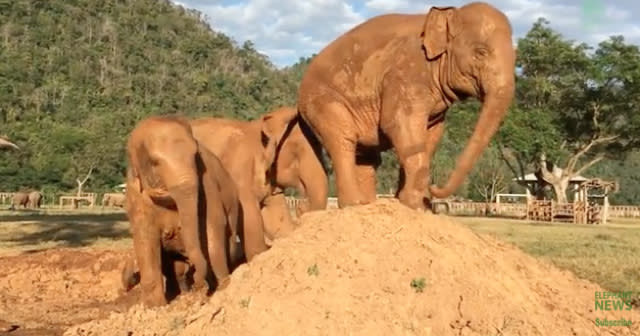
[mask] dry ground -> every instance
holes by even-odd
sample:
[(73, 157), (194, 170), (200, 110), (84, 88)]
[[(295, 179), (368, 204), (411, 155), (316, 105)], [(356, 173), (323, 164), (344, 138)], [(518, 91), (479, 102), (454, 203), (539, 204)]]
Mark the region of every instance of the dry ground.
[[(230, 288), (215, 294), (205, 305), (196, 294), (183, 295), (166, 307), (153, 311), (134, 305), (138, 289), (124, 296), (119, 286), (119, 271), (131, 246), (126, 219), (122, 213), (36, 216), (0, 217), (0, 335), (4, 330), (9, 335), (61, 335), (66, 329), (68, 335), (136, 335), (261, 334), (345, 334), (349, 331), (357, 334), (469, 335), (638, 335), (640, 316), (636, 311), (608, 312), (594, 311), (594, 292), (605, 289), (552, 267), (552, 263), (613, 290), (640, 290), (637, 251), (640, 240), (640, 225), (634, 221), (619, 221), (606, 226), (549, 225), (489, 218), (454, 218), (415, 213), (390, 200), (381, 200), (377, 204), (351, 209), (311, 213), (302, 217), (302, 226), (290, 237), (276, 242), (273, 248), (255, 261), (236, 270)], [(594, 326), (595, 318), (615, 319), (623, 317), (634, 321), (632, 328)], [(512, 243), (543, 261), (538, 261), (507, 244), (494, 239), (492, 235)]]

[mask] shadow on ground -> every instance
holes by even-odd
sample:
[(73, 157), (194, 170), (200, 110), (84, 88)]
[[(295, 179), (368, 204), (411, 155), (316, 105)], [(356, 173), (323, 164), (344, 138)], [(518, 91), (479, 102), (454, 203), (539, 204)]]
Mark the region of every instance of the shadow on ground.
[(92, 214), (64, 215), (42, 215), (35, 214), (20, 216), (0, 216), (0, 232), (6, 231), (6, 234), (0, 234), (0, 244), (7, 243), (16, 246), (38, 245), (43, 243), (52, 242), (58, 246), (69, 247), (79, 247), (89, 245), (99, 239), (122, 239), (130, 236), (128, 228), (126, 214), (108, 214), (100, 215)]

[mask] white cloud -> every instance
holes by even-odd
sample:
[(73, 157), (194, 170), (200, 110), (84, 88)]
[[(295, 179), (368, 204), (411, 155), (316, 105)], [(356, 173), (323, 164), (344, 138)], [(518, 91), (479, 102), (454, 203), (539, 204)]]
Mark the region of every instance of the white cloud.
[(370, 0), (365, 3), (366, 8), (373, 11), (380, 12), (389, 12), (407, 9), (410, 7), (408, 0)]
[[(207, 15), (211, 27), (230, 36), (240, 43), (250, 39), (259, 51), (267, 55), (278, 67), (294, 63), (300, 56), (307, 56), (318, 51), (331, 41), (354, 26), (373, 16), (390, 12), (403, 13), (412, 13), (427, 12), (430, 6), (459, 6), (469, 1), (453, 0), (434, 0), (426, 2), (421, 0), (279, 0), (182, 0), (174, 2), (184, 6), (197, 9)], [(515, 38), (524, 36), (538, 17), (544, 17), (550, 21), (552, 28), (560, 32), (568, 38), (594, 45), (612, 35), (624, 35), (627, 41), (640, 44), (640, 3), (621, 0), (601, 0), (602, 12), (584, 16), (581, 0), (493, 0), (492, 4), (504, 12), (509, 17), (514, 28)]]

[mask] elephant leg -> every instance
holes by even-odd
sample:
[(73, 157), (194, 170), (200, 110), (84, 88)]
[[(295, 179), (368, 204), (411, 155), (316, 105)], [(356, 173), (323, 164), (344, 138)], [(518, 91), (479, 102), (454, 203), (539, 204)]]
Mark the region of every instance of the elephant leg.
[(363, 196), (365, 204), (373, 202), (377, 199), (376, 176), (376, 171), (381, 163), (381, 158), (380, 153), (372, 151), (368, 151), (356, 157), (357, 166), (356, 169), (357, 181)]
[(244, 250), (247, 261), (251, 261), (255, 256), (267, 250), (268, 248), (265, 242), (264, 231), (264, 226), (259, 206), (255, 196), (246, 190), (248, 188), (241, 188), (240, 203), (241, 201), (241, 211), (242, 235), (241, 239), (244, 246)]
[(229, 238), (228, 236), (229, 244), (229, 251), (228, 258), (229, 256), (228, 264), (231, 271), (241, 263), (244, 257), (244, 253), (242, 249), (241, 243), (242, 242), (238, 240), (239, 236), (239, 225), (242, 225), (240, 221), (239, 222), (240, 216), (239, 212), (240, 210), (240, 204), (237, 202), (233, 202), (226, 211), (227, 223), (229, 230)]
[(424, 107), (420, 107), (407, 112), (401, 111), (397, 113), (403, 113), (403, 118), (395, 118), (393, 126), (383, 129), (391, 141), (395, 152), (400, 162), (405, 177), (399, 181), (401, 188), (396, 194), (401, 203), (413, 209), (425, 210), (427, 207), (425, 195), (428, 189), (429, 175), (429, 158), (426, 152), (425, 133), (426, 125), (426, 114), (418, 112), (418, 110), (424, 111)]
[(310, 124), (325, 148), (332, 162), (337, 192), (338, 204), (339, 208), (363, 204), (364, 200), (357, 182), (356, 160), (357, 135), (354, 125), (355, 121), (351, 117), (350, 112), (341, 104), (335, 103), (321, 107), (322, 111), (317, 114), (323, 118)]
[(227, 221), (225, 212), (221, 204), (212, 200), (208, 200), (207, 208), (206, 229), (208, 255), (211, 268), (217, 281), (217, 289), (225, 288), (228, 283), (230, 273), (228, 265), (227, 253), (228, 249), (227, 230)]
[(304, 199), (297, 203), (297, 204), (295, 208), (296, 216), (298, 218), (300, 218), (301, 215), (309, 211), (310, 209), (309, 201), (305, 199)]
[(180, 292), (185, 292), (189, 290), (188, 278), (188, 274), (190, 269), (188, 262), (185, 260), (180, 258), (176, 258), (178, 259), (173, 260), (173, 273), (175, 274)]
[(264, 202), (261, 211), (264, 222), (265, 230), (266, 235), (271, 239), (277, 239), (289, 235), (295, 228), (294, 224), (289, 211), (284, 194), (281, 192), (267, 196)]
[(179, 257), (173, 253), (168, 251), (162, 250), (161, 254), (162, 256), (162, 272), (164, 275), (166, 280), (165, 284), (166, 288), (166, 299), (171, 300), (177, 296), (181, 291), (180, 280), (180, 276), (179, 274), (181, 270), (179, 264)]
[(164, 291), (162, 269), (161, 246), (161, 233), (156, 229), (152, 227), (148, 217), (142, 214), (137, 214), (130, 217), (135, 254), (140, 273), (140, 284), (143, 295), (143, 301), (147, 306), (152, 307), (166, 304), (167, 302)]
[[(431, 163), (436, 149), (439, 144), (443, 134), (444, 130), (444, 120), (442, 120), (431, 127), (427, 132), (427, 137), (425, 149), (425, 153), (427, 158), (427, 175), (430, 179), (431, 175)], [(429, 196), (429, 202), (431, 202), (431, 196)], [(427, 180), (427, 184), (432, 181)]]

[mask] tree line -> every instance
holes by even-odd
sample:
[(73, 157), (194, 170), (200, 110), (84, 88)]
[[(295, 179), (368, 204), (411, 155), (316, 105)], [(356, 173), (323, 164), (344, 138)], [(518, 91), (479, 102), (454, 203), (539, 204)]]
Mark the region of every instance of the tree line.
[[(193, 117), (216, 116), (249, 120), (276, 106), (295, 104), (298, 84), (313, 55), (301, 58), (297, 63), (279, 70), (248, 41), (240, 44), (223, 34), (212, 30), (201, 13), (173, 5), (169, 0), (131, 0), (109, 1), (87, 0), (55, 0), (39, 1), (18, 0), (0, 3), (0, 112), (3, 126), (0, 133), (18, 144), (22, 151), (0, 152), (0, 191), (14, 191), (28, 189), (42, 190), (48, 199), (62, 192), (71, 192), (90, 171), (84, 191), (104, 192), (123, 182), (126, 163), (124, 152), (126, 136), (138, 121), (150, 115), (180, 113)], [(637, 46), (626, 43), (622, 36), (611, 37), (594, 48), (565, 38), (549, 27), (549, 21), (540, 18), (518, 43), (518, 70), (516, 98), (498, 134), (457, 195), (476, 200), (492, 200), (498, 192), (523, 192), (523, 187), (512, 182), (513, 177), (536, 171), (556, 190), (566, 189), (566, 181), (576, 175), (620, 180), (621, 190), (611, 197), (614, 204), (640, 204), (640, 182), (635, 168), (640, 165), (637, 136), (640, 116), (636, 111), (640, 96), (640, 53)], [(443, 181), (454, 166), (453, 159), (464, 146), (478, 113), (479, 104), (474, 101), (456, 103), (447, 114), (445, 135), (434, 158), (432, 177), (437, 182)], [(384, 153), (378, 184), (379, 193), (394, 192), (397, 181), (398, 163), (393, 154)]]

